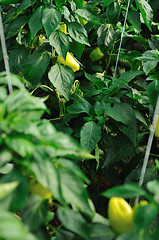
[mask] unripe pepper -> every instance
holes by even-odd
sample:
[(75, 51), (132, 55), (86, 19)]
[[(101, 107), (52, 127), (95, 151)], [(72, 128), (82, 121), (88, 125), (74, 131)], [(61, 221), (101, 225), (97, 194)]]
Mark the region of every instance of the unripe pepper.
[(134, 229), (133, 214), (133, 210), (129, 204), (123, 198), (113, 197), (109, 200), (108, 207), (108, 217), (110, 221), (110, 224), (113, 230), (118, 234), (119, 234), (132, 231)]
[(66, 60), (65, 62), (64, 59), (60, 56), (57, 57), (57, 62), (61, 63), (70, 67), (75, 72), (79, 70), (80, 66), (76, 60), (75, 61), (74, 57), (68, 52), (67, 51)]
[(90, 57), (93, 62), (100, 60), (104, 55), (100, 49), (101, 48), (97, 47), (90, 53)]

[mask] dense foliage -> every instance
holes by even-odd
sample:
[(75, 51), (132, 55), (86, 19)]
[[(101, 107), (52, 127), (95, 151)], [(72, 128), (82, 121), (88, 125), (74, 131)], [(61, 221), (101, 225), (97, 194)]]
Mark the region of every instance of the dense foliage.
[[(117, 72), (115, 68), (128, 2), (127, 0), (92, 0), (88, 1), (76, 0), (0, 0), (2, 16), (11, 73), (9, 77), (5, 72), (3, 55), (0, 47), (0, 200), (0, 239), (13, 240), (41, 240), (54, 239), (61, 240), (68, 239), (113, 240), (142, 239), (147, 240), (158, 239), (158, 229), (159, 205), (158, 194), (159, 186), (158, 139), (154, 137), (153, 144), (145, 177), (143, 187), (138, 186), (142, 165), (155, 107), (159, 91), (158, 79), (159, 75), (159, 25), (158, 20), (159, 6), (156, 0), (131, 0), (127, 20), (124, 31)], [(140, 206), (134, 217), (134, 231), (118, 235), (111, 228), (107, 212), (109, 197), (123, 197), (133, 206), (135, 197), (140, 197), (148, 201), (148, 205)], [(8, 76), (13, 84), (13, 91), (8, 95), (7, 84)]]

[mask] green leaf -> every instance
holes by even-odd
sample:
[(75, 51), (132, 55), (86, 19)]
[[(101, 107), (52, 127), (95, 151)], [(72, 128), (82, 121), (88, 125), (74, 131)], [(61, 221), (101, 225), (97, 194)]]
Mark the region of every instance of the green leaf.
[(138, 229), (143, 229), (145, 228), (152, 223), (152, 222), (157, 215), (158, 213), (158, 206), (156, 204), (152, 203), (153, 204), (149, 204), (138, 208), (138, 210), (135, 214), (134, 217), (134, 221)]
[(117, 124), (117, 125), (121, 132), (122, 132), (131, 140), (134, 145), (135, 146), (136, 146), (137, 132), (138, 134), (137, 128), (137, 124), (135, 115), (134, 111), (130, 105), (126, 103), (120, 102), (122, 103), (116, 103), (110, 104), (108, 103), (104, 105), (104, 113), (111, 117), (117, 121), (118, 121), (124, 124)]
[(89, 226), (85, 219), (84, 219), (80, 213), (80, 212), (75, 211), (69, 208), (64, 208), (60, 207), (59, 209), (58, 207), (58, 216), (60, 220), (65, 227), (72, 232), (76, 233), (77, 234), (83, 238), (87, 240), (90, 239), (90, 231)]
[(128, 83), (134, 78), (144, 73), (142, 72), (144, 71), (135, 71), (129, 70), (131, 71), (127, 71), (123, 73), (120, 77), (114, 80), (114, 81), (108, 90), (108, 95), (112, 95), (118, 91), (122, 86)]
[(26, 16), (19, 16), (19, 17), (15, 19), (15, 20), (10, 23), (6, 30), (6, 39), (8, 39), (14, 36), (20, 32), (20, 31), (28, 21), (28, 17)]
[(89, 102), (83, 98), (79, 99), (82, 101), (75, 103), (74, 103), (67, 107), (66, 109), (69, 113), (74, 114), (84, 113), (84, 112), (88, 114), (89, 115), (91, 108), (91, 106)]
[(113, 46), (113, 45), (116, 40), (118, 34), (116, 31), (115, 32), (112, 24), (103, 24), (98, 28), (97, 35), (98, 33), (98, 37), (97, 42), (99, 46), (103, 46), (103, 45), (109, 48)]
[(139, 196), (146, 196), (146, 192), (144, 191), (142, 187), (137, 184), (133, 183), (135, 184), (125, 184), (121, 186), (117, 186), (110, 189), (102, 193), (102, 196), (109, 198), (114, 197), (129, 198), (133, 198)]
[(116, 1), (117, 0), (104, 0), (104, 2), (103, 6), (106, 7), (112, 3)]
[(62, 96), (63, 95), (68, 101), (70, 96), (70, 91), (73, 83), (74, 81), (74, 74), (73, 70), (69, 67), (64, 65), (59, 64), (55, 64), (50, 70), (48, 74), (50, 80), (54, 86), (59, 92)]
[(24, 64), (24, 74), (27, 80), (34, 86), (38, 85), (40, 82), (47, 68), (50, 61), (50, 56), (48, 52), (37, 52), (39, 53), (34, 53), (28, 56)]
[(127, 157), (131, 158), (135, 152), (135, 148), (132, 142), (130, 142), (128, 138), (124, 135), (121, 132), (121, 134), (111, 138), (111, 140), (109, 142), (108, 149), (105, 161), (103, 165), (103, 167), (106, 167), (110, 165), (118, 162), (122, 160), (122, 159), (129, 158)]
[(157, 180), (152, 180), (154, 181), (150, 181), (146, 184), (146, 188), (148, 189), (148, 191), (154, 194), (157, 199), (159, 196), (159, 181)]
[(159, 61), (159, 51), (155, 50), (149, 50), (142, 54), (142, 56), (136, 58), (136, 59), (144, 62), (143, 69), (147, 76), (148, 74), (148, 73), (156, 67)]
[(153, 11), (149, 3), (145, 0), (135, 0), (136, 4), (140, 11), (145, 24), (146, 24), (146, 25), (150, 30), (151, 32), (151, 26), (153, 19)]
[(3, 199), (4, 198), (13, 191), (14, 191), (17, 186), (18, 186), (19, 182), (15, 181), (14, 182), (4, 183), (0, 183), (0, 199)]
[(40, 227), (40, 226), (46, 222), (46, 218), (48, 213), (48, 205), (47, 201), (42, 200), (41, 197), (37, 196), (32, 196), (28, 198), (26, 203), (24, 207), (23, 207), (21, 211), (22, 217), (22, 219), (24, 223), (28, 228), (30, 231), (34, 231)]
[(118, 2), (114, 2), (110, 4), (106, 9), (106, 15), (109, 22), (109, 23), (114, 24), (116, 24), (118, 21), (120, 13), (120, 6)]
[(101, 23), (99, 21), (95, 16), (96, 15), (94, 15), (87, 10), (85, 9), (77, 9), (75, 12), (77, 15), (86, 20), (92, 23), (99, 25), (101, 25)]
[(19, 0), (0, 0), (0, 4), (15, 4), (19, 2)]
[(85, 123), (81, 130), (80, 135), (80, 140), (82, 147), (89, 151), (90, 152), (91, 152), (95, 149), (96, 145), (99, 141), (101, 138), (101, 127), (94, 122), (92, 121)]
[(18, 5), (17, 12), (15, 13), (19, 14), (26, 9), (34, 4), (37, 0), (23, 0), (19, 6)]
[(71, 52), (73, 52), (79, 60), (80, 60), (85, 47), (85, 44), (82, 44), (72, 39), (72, 42), (70, 44), (70, 48)]
[(43, 8), (41, 5), (40, 7), (36, 9), (36, 10), (33, 14), (29, 20), (29, 26), (31, 33), (32, 39), (36, 33), (40, 30), (42, 29), (42, 20)]
[(63, 57), (64, 60), (66, 60), (66, 55), (69, 50), (70, 45), (69, 41), (69, 37), (64, 33), (60, 31), (56, 31), (52, 33), (49, 38), (50, 44), (50, 45), (54, 47), (56, 51), (59, 56)]
[(18, 74), (22, 71), (23, 65), (28, 55), (28, 51), (24, 46), (24, 45), (20, 46), (19, 47), (12, 50), (9, 56), (9, 60), (10, 68), (12, 73)]
[(140, 16), (138, 12), (134, 10), (129, 10), (128, 15), (128, 20), (132, 25), (132, 26), (138, 30), (139, 31), (141, 31), (141, 25)]
[(68, 24), (68, 34), (76, 41), (82, 44), (86, 44), (86, 45), (90, 46), (88, 39), (87, 32), (83, 26), (82, 28), (82, 25), (80, 23), (76, 22), (72, 22)]
[(61, 20), (61, 16), (62, 16), (59, 10), (53, 9), (53, 8), (51, 9), (46, 9), (44, 10), (42, 20), (43, 26), (46, 32), (48, 39), (52, 33), (57, 29)]
[(156, 105), (159, 92), (159, 81), (157, 80), (155, 81), (154, 81), (150, 83), (149, 84), (147, 87), (147, 94), (150, 101), (154, 109), (155, 109)]
[(0, 209), (0, 239), (11, 240), (26, 240), (26, 230), (24, 226), (20, 220), (18, 220), (16, 216), (11, 213), (6, 211), (2, 209)]
[(115, 233), (111, 230), (112, 229), (104, 224), (98, 223), (93, 223), (91, 226), (91, 240), (97, 240), (95, 239), (102, 240), (107, 240), (105, 239), (113, 240), (115, 236)]

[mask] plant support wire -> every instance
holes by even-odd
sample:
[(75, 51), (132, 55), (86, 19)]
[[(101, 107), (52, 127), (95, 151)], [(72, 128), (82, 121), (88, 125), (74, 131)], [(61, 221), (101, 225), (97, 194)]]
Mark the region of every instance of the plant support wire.
[(8, 58), (6, 45), (3, 26), (2, 20), (1, 9), (0, 10), (0, 33), (1, 43), (3, 55), (5, 68), (7, 75), (7, 80), (9, 93), (11, 93), (13, 90), (12, 84), (9, 76), (10, 75), (10, 71)]
[(125, 30), (125, 27), (127, 19), (129, 9), (130, 3), (131, 0), (128, 0), (127, 9), (126, 8), (126, 13), (124, 21), (124, 24), (122, 29), (121, 38), (118, 51), (116, 62), (115, 67), (113, 78), (114, 79), (115, 79), (118, 65), (120, 53), (123, 39), (124, 34)]

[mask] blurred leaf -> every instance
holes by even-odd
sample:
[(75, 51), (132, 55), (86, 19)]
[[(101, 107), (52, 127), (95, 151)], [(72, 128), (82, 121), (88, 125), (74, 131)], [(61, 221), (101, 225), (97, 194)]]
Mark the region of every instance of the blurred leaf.
[(18, 186), (19, 182), (17, 181), (13, 181), (15, 182), (4, 183), (0, 183), (0, 199), (3, 199), (4, 198), (13, 191), (14, 191), (17, 186)]
[(104, 196), (108, 198), (114, 197), (129, 198), (133, 198), (139, 196), (146, 196), (146, 192), (144, 191), (142, 187), (137, 184), (133, 183), (135, 184), (125, 184), (121, 186), (116, 186), (102, 193), (102, 196)]
[(36, 9), (36, 10), (33, 14), (29, 20), (29, 26), (31, 33), (32, 39), (36, 33), (40, 30), (41, 30), (42, 26), (42, 20), (43, 8), (41, 5), (40, 7)]
[(70, 45), (69, 41), (69, 37), (64, 33), (60, 31), (56, 31), (52, 33), (49, 38), (50, 44), (50, 45), (54, 47), (58, 55), (62, 57), (65, 61), (66, 59), (66, 55), (69, 50)]
[(154, 198), (157, 200), (159, 196), (159, 181), (157, 180), (152, 180), (154, 181), (150, 181), (146, 184), (146, 188), (148, 189), (148, 191), (154, 194)]
[(22, 210), (21, 209), (22, 219), (30, 231), (34, 231), (40, 227), (40, 226), (46, 222), (46, 218), (49, 210), (47, 201), (42, 200), (41, 197), (37, 196), (32, 196), (28, 198), (26, 203)]
[(86, 221), (79, 212), (77, 212), (69, 208), (64, 207), (66, 208), (59, 207), (58, 210), (58, 216), (63, 225), (69, 230), (77, 234), (83, 238), (87, 240), (90, 239), (90, 231), (89, 226)]
[(48, 74), (50, 80), (54, 86), (59, 92), (62, 96), (63, 95), (68, 101), (70, 96), (70, 92), (74, 79), (74, 74), (73, 70), (69, 67), (65, 65), (57, 64), (56, 63), (50, 70)]
[(82, 25), (80, 23), (76, 22), (72, 22), (68, 24), (68, 32), (71, 37), (76, 41), (82, 44), (86, 44), (86, 45), (90, 46), (88, 39), (87, 32), (83, 26), (82, 28)]
[(37, 86), (40, 82), (47, 68), (50, 61), (50, 55), (49, 53), (45, 51), (45, 52), (34, 53), (28, 56), (26, 60), (25, 59), (24, 68), (24, 74), (26, 78), (33, 86)]
[(25, 228), (21, 221), (17, 219), (17, 217), (11, 213), (4, 210), (0, 208), (0, 239), (11, 240), (26, 240), (26, 237), (27, 233)]
[(96, 239), (101, 240), (110, 239), (108, 240), (113, 240), (116, 234), (110, 229), (111, 228), (103, 224), (99, 223), (95, 223), (91, 225), (91, 240), (96, 240)]
[(68, 231), (67, 231), (60, 229), (56, 232), (56, 240), (73, 240), (74, 238), (74, 234)]
[(43, 26), (46, 32), (48, 39), (52, 33), (57, 29), (61, 20), (61, 12), (58, 10), (52, 8), (50, 9), (46, 9), (44, 10), (42, 20)]
[(94, 122), (92, 121), (85, 123), (81, 130), (80, 135), (80, 139), (81, 145), (82, 147), (90, 152), (92, 152), (95, 148), (96, 144), (98, 143), (101, 138), (101, 127)]
[(117, 1), (115, 0), (104, 0), (104, 2), (103, 6), (106, 7), (113, 2)]

